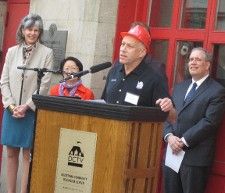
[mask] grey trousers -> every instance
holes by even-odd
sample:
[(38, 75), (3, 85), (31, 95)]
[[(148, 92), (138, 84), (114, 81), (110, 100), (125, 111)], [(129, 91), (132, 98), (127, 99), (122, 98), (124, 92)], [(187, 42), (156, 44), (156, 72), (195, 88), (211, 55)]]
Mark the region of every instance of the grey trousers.
[(163, 167), (164, 179), (164, 193), (204, 193), (206, 186), (209, 173), (209, 167), (190, 166), (182, 164), (181, 165), (181, 169), (180, 167), (179, 173), (177, 173), (168, 167), (164, 165)]

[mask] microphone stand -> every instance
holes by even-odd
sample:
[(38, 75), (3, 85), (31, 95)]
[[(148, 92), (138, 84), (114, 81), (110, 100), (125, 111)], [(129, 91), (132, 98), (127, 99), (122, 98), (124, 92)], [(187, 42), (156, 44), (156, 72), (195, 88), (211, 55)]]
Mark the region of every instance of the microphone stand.
[[(26, 71), (24, 70), (29, 70), (36, 71), (37, 73), (37, 94), (41, 93), (40, 92), (40, 89), (41, 81), (44, 75), (46, 75), (43, 73), (49, 72), (54, 73), (58, 73), (59, 71), (50, 70), (46, 68), (33, 68), (21, 67), (17, 67), (17, 69), (20, 69)], [(24, 76), (24, 71), (23, 74)], [(22, 98), (22, 93), (21, 96)]]
[[(50, 70), (46, 68), (29, 68), (20, 66), (16, 68), (19, 69), (23, 70), (23, 72), (22, 76), (24, 77), (24, 74), (25, 70), (29, 70), (36, 71), (37, 73), (37, 93), (39, 96), (40, 90), (41, 81), (46, 72), (57, 73), (59, 73), (59, 71)], [(29, 193), (30, 191), (30, 186), (31, 176), (33, 160), (32, 158), (33, 158), (34, 147), (35, 133), (35, 128), (37, 116), (37, 110), (35, 110), (35, 118), (33, 134), (33, 142), (30, 154), (30, 167), (28, 176), (28, 180), (27, 189)], [(23, 81), (22, 81), (20, 97), (20, 102), (22, 98)]]
[(22, 94), (24, 82), (24, 75), (25, 71), (23, 70), (21, 77), (22, 78), (20, 91), (19, 106), (20, 104), (21, 106)]

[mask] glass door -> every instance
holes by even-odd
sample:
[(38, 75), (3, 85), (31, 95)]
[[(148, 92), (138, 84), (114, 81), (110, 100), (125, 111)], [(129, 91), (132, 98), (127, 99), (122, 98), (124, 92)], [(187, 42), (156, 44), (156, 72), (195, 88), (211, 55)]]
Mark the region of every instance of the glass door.
[(215, 64), (212, 69), (212, 73), (213, 73), (215, 77), (218, 81), (219, 82), (225, 86), (225, 44), (214, 44), (213, 46), (214, 50), (213, 51), (214, 55), (213, 53), (214, 58), (213, 59), (213, 63)]
[[(179, 82), (187, 77), (186, 64), (189, 56), (190, 50), (194, 47), (198, 46), (202, 46), (206, 47), (207, 43), (207, 32), (209, 28), (210, 8), (211, 1), (205, 0), (198, 1), (192, 0), (179, 0), (175, 1), (171, 0), (152, 0), (150, 6), (150, 14), (149, 21), (151, 28), (151, 32), (153, 40), (151, 49), (153, 56), (159, 58), (166, 63), (167, 67), (167, 74), (169, 78), (169, 84), (171, 89), (174, 84)], [(164, 45), (163, 54), (162, 56), (162, 49), (156, 49), (163, 46), (158, 45), (160, 41)], [(167, 47), (165, 46), (165, 42), (167, 42)]]
[[(189, 77), (189, 74), (187, 70), (187, 61), (192, 48), (202, 46), (213, 54), (213, 59), (211, 71), (211, 76), (213, 77), (219, 82), (225, 86), (225, 0), (165, 0), (150, 0), (150, 13), (148, 19), (151, 27), (150, 31), (152, 36), (151, 54), (155, 57), (164, 62), (166, 66), (170, 89), (172, 90), (173, 85)], [(225, 151), (224, 153), (225, 144), (224, 140), (225, 136), (225, 118), (218, 133), (216, 155), (206, 193), (220, 193), (225, 191)], [(159, 192), (163, 192), (159, 186)]]

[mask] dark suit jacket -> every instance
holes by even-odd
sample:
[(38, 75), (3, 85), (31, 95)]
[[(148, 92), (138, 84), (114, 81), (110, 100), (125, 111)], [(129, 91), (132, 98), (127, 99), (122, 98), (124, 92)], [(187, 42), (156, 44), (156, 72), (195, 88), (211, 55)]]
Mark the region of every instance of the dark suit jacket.
[(208, 77), (200, 86), (197, 90), (195, 96), (188, 102), (184, 104), (184, 98), (188, 88), (191, 83), (190, 79), (179, 84), (175, 86), (172, 98), (176, 108), (177, 112), (177, 119), (176, 123), (172, 125), (167, 122), (165, 123), (164, 132), (164, 137), (169, 133), (173, 133), (174, 135), (179, 137), (183, 137), (189, 145), (189, 147), (185, 149), (185, 154), (183, 162), (185, 164), (193, 166), (209, 166), (212, 162), (214, 156), (216, 135), (219, 126), (223, 117), (225, 108), (225, 89), (218, 83), (212, 79)]

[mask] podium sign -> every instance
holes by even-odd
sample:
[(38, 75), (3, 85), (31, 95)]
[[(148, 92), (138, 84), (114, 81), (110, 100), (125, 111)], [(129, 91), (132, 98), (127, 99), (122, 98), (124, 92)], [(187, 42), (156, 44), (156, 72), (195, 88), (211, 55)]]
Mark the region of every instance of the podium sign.
[(92, 132), (87, 132), (69, 129), (61, 128), (60, 131), (58, 155), (56, 174), (55, 189), (54, 193), (91, 193), (92, 187), (92, 183), (94, 164), (97, 134)]

